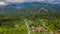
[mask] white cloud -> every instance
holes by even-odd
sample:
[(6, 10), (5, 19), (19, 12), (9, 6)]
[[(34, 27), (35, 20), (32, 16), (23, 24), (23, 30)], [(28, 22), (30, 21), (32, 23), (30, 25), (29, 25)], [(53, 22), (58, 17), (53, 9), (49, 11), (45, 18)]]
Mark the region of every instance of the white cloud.
[(47, 0), (48, 2), (52, 2), (56, 0)]
[(24, 2), (35, 1), (39, 2), (42, 1), (46, 1), (51, 2), (56, 0), (4, 0), (7, 2)]
[(23, 2), (27, 0), (25, 0), (4, 0), (7, 2)]
[(5, 2), (1, 1), (0, 0), (0, 5), (7, 5)]

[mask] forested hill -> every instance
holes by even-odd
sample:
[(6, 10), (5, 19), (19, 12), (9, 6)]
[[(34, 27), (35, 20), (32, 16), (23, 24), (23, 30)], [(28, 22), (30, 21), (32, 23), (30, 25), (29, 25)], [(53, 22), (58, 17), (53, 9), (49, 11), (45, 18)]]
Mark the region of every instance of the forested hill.
[[(22, 3), (18, 3), (14, 4), (15, 3), (4, 6), (0, 6), (0, 13), (21, 13), (25, 12), (26, 13), (32, 11), (32, 12), (34, 11), (38, 12), (36, 11), (40, 10), (41, 7), (42, 9), (42, 7), (48, 10), (48, 12), (56, 12), (54, 11), (59, 12), (60, 12), (60, 5), (58, 4), (45, 3), (37, 2), (26, 2)], [(43, 10), (44, 10), (44, 9), (43, 8)]]

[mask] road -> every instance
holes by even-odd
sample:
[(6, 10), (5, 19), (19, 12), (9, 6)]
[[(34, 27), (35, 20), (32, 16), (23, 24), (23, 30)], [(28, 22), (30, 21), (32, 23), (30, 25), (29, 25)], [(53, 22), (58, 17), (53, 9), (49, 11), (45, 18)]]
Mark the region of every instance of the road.
[(30, 32), (27, 20), (25, 18), (24, 21), (26, 25), (28, 30), (28, 34), (30, 34)]

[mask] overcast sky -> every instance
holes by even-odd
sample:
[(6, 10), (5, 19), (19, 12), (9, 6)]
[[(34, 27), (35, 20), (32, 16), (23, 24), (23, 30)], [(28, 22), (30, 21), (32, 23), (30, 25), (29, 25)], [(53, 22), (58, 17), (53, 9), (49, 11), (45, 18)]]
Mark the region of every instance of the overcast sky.
[(0, 1), (11, 2), (23, 2), (34, 1), (40, 1), (38, 2), (43, 1), (47, 1), (51, 2), (56, 0), (0, 0)]
[(37, 1), (37, 2), (46, 1), (51, 2), (56, 1), (60, 1), (60, 0), (0, 0), (0, 5), (6, 5), (7, 3), (5, 2), (26, 2)]

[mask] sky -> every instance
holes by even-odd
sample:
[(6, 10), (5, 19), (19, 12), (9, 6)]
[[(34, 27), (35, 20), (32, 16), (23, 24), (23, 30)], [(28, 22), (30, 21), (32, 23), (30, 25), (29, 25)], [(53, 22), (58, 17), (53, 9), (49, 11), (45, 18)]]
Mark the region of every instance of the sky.
[(21, 2), (32, 1), (50, 1), (48, 2), (56, 1), (60, 1), (60, 0), (0, 0), (0, 1), (11, 2)]
[(51, 2), (55, 0), (4, 0), (7, 2), (23, 2), (34, 1), (39, 1), (37, 2), (43, 1), (47, 1)]
[(11, 3), (18, 2), (27, 2), (38, 1), (36, 2), (46, 1), (51, 2), (56, 1), (60, 1), (60, 0), (0, 0), (0, 5), (7, 5), (6, 1), (7, 2), (13, 2)]

